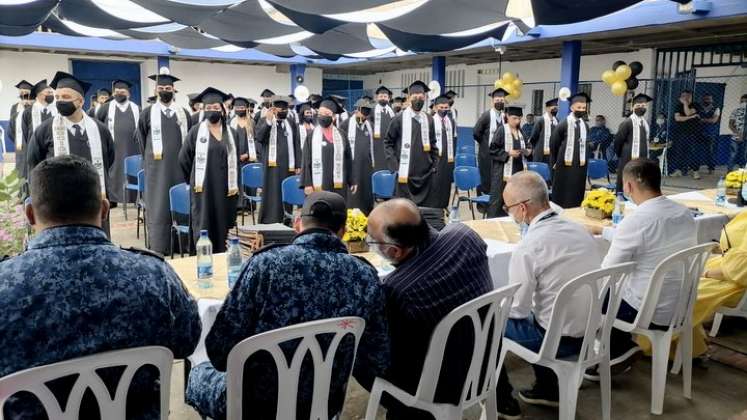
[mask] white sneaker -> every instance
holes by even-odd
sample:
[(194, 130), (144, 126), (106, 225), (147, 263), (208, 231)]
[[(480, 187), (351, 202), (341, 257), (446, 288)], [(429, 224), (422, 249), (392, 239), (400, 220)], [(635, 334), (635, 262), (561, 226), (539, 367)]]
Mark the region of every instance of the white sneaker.
[(693, 179), (697, 180), (701, 179), (701, 177), (698, 171), (694, 171), (692, 175)]
[(682, 176), (682, 172), (680, 170), (676, 170), (669, 176), (674, 177), (678, 177)]

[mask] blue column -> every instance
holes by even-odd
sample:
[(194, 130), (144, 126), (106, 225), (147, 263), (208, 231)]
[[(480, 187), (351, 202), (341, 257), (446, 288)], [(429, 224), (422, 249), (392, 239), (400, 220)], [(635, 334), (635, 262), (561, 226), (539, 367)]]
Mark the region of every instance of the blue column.
[(297, 76), (304, 76), (305, 72), (306, 64), (290, 64), (290, 92), (293, 93), (295, 89), (299, 84), (296, 80)]
[(168, 56), (157, 56), (157, 69), (156, 73), (160, 72), (161, 67), (166, 67), (170, 69), (170, 60)]
[[(577, 93), (579, 75), (581, 51), (581, 41), (564, 41), (562, 46), (561, 65), (560, 87), (568, 87), (572, 94)], [(569, 114), (570, 101), (559, 101), (559, 106), (558, 119), (564, 118)]]
[[(432, 79), (439, 82), (442, 89), (442, 93), (445, 92), (446, 74), (446, 60), (445, 56), (434, 56), (432, 59)], [(427, 83), (429, 81), (424, 81)]]

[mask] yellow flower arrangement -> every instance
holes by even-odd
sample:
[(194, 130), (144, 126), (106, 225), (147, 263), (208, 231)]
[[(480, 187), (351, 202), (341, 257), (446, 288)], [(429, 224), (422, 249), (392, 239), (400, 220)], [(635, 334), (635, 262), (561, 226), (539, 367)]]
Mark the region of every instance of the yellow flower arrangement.
[(582, 208), (587, 208), (600, 210), (605, 213), (606, 217), (610, 217), (614, 210), (616, 199), (615, 195), (612, 192), (605, 188), (598, 189), (587, 192), (586, 196), (581, 205)]
[(743, 182), (747, 181), (747, 170), (743, 169), (739, 169), (728, 173), (725, 179), (725, 187), (730, 188), (736, 189), (741, 188)]
[(367, 234), (367, 217), (362, 211), (356, 208), (357, 209), (348, 209), (347, 214), (346, 229), (346, 233), (344, 234), (343, 241), (350, 242), (363, 241)]

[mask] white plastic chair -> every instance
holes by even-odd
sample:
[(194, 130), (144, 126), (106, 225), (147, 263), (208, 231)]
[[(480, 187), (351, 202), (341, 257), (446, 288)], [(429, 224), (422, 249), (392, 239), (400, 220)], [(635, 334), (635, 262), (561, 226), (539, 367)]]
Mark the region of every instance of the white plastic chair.
[[(500, 370), (507, 353), (511, 352), (532, 364), (543, 366), (553, 370), (558, 378), (559, 384), (559, 420), (569, 420), (575, 418), (578, 393), (586, 369), (598, 365), (602, 398), (602, 419), (610, 420), (611, 391), (609, 338), (620, 303), (622, 286), (635, 266), (635, 263), (625, 263), (583, 274), (573, 279), (562, 287), (555, 299), (550, 321), (539, 352), (534, 352), (507, 337), (503, 339), (498, 369)], [(582, 344), (578, 356), (560, 358), (556, 357), (562, 334), (562, 330), (571, 309), (577, 310), (572, 301), (574, 297), (586, 293), (590, 302)], [(609, 293), (609, 300), (606, 315), (602, 312), (603, 304)]]
[[(699, 280), (703, 272), (704, 267), (713, 247), (713, 242), (695, 246), (676, 253), (663, 260), (656, 268), (653, 273), (636, 318), (632, 324), (618, 319), (615, 320), (614, 327), (620, 330), (647, 337), (652, 345), (652, 391), (651, 414), (662, 415), (666, 382), (669, 353), (672, 337), (679, 335), (679, 343), (672, 373), (678, 374), (680, 366), (684, 364), (683, 381), (683, 393), (686, 398), (691, 399), (692, 359), (692, 316), (693, 306), (696, 299)], [(665, 276), (669, 273), (682, 269), (683, 278), (669, 326), (667, 331), (648, 329), (655, 313)]]
[[(497, 405), (495, 391), (496, 380), (494, 367), (496, 366), (497, 350), (495, 346), (502, 335), (514, 294), (519, 287), (518, 284), (503, 287), (472, 300), (454, 309), (437, 325), (432, 335), (416, 394), (412, 395), (382, 378), (376, 378), (372, 388), (366, 414), (366, 420), (375, 420), (382, 395), (385, 392), (406, 405), (429, 412), (438, 420), (461, 420), (465, 410), (478, 403), (487, 402), (483, 409), (488, 420), (495, 420), (497, 416)], [(455, 324), (466, 317), (471, 318), (475, 338), (472, 351), (465, 351), (465, 356), (471, 353), (471, 362), (463, 385), (459, 405), (434, 402), (446, 345), (450, 332)], [(483, 366), (485, 355), (489, 348), (488, 364)], [(479, 310), (485, 310), (484, 322), (480, 319)], [(484, 378), (480, 389), (480, 377)], [(489, 334), (492, 324), (493, 334)]]
[[(121, 420), (126, 419), (126, 404), (128, 391), (133, 377), (139, 368), (145, 365), (154, 365), (160, 372), (160, 416), (162, 420), (167, 420), (169, 415), (170, 384), (173, 355), (168, 348), (152, 346), (106, 352), (57, 363), (28, 369), (0, 378), (0, 419), (2, 419), (2, 408), (8, 398), (19, 392), (27, 391), (34, 394), (40, 401), (50, 419), (59, 420), (78, 420), (82, 398), (86, 389), (91, 389), (98, 403), (102, 419)], [(70, 393), (65, 407), (60, 406), (55, 396), (45, 384), (53, 380), (75, 374), (79, 375)], [(101, 368), (127, 366), (117, 385), (114, 400), (110, 395), (105, 384), (96, 372)]]
[[(291, 420), (296, 418), (296, 407), (298, 387), (302, 362), (307, 353), (311, 355), (314, 365), (314, 388), (309, 419), (328, 419), (328, 404), (333, 363), (341, 340), (349, 334), (353, 334), (355, 341), (353, 353), (350, 357), (354, 363), (359, 342), (365, 327), (365, 320), (357, 317), (343, 317), (304, 323), (259, 334), (242, 341), (235, 346), (228, 355), (226, 380), (227, 392), (227, 420), (242, 420), (243, 378), (245, 361), (256, 352), (267, 351), (274, 359), (278, 373), (278, 400), (276, 420)], [(297, 339), (301, 339), (296, 349), (289, 366), (279, 345)], [(325, 356), (316, 337), (320, 334), (334, 334)]]
[(733, 308), (725, 307), (726, 306), (719, 307), (716, 311), (714, 319), (709, 335), (712, 337), (716, 337), (722, 321), (724, 315), (728, 316), (739, 317), (747, 319), (747, 293), (744, 293), (743, 297), (737, 305)]

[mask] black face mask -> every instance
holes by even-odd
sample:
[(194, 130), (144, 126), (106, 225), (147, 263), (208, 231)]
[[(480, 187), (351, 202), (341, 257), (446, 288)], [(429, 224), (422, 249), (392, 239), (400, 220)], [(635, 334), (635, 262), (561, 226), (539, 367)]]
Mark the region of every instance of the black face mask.
[(400, 112), (402, 108), (402, 106), (400, 105), (394, 105), (393, 107), (393, 111), (396, 113)]
[(647, 109), (645, 108), (636, 108), (635, 110), (634, 108), (634, 112), (638, 117), (642, 116), (646, 113)]
[(278, 111), (277, 114), (277, 118), (280, 120), (284, 120), (287, 118), (288, 112), (287, 110), (282, 110), (284, 111)]
[(30, 95), (28, 94), (24, 95), (19, 95), (19, 98), (22, 100), (30, 100)]
[(54, 102), (54, 96), (52, 95), (46, 95), (44, 99), (47, 104), (50, 104)]
[(57, 109), (60, 114), (67, 117), (73, 115), (77, 109), (75, 105), (72, 101), (59, 101), (55, 104)]
[(360, 111), (364, 118), (364, 119), (368, 117), (371, 113), (371, 111), (370, 109), (364, 108), (365, 109), (361, 109)]
[(504, 109), (505, 104), (502, 102), (496, 102), (498, 103), (494, 103), (494, 108), (499, 111)]
[(318, 119), (319, 124), (324, 128), (327, 128), (331, 126), (332, 122), (332, 117), (330, 116), (319, 116)]
[(417, 112), (421, 111), (424, 105), (424, 100), (420, 99), (413, 99), (411, 102), (411, 106), (413, 109), (413, 110)]
[(212, 124), (216, 124), (221, 121), (222, 117), (222, 113), (218, 111), (205, 111), (205, 118)]
[(307, 123), (312, 123), (313, 121), (313, 116), (311, 115), (304, 115), (303, 117), (303, 121)]
[(439, 110), (438, 113), (439, 116), (443, 118), (444, 117), (447, 115), (448, 115), (449, 111), (447, 110)]
[(163, 91), (158, 93), (160, 100), (165, 103), (169, 103), (173, 100), (174, 93), (169, 91)]
[(573, 111), (574, 117), (579, 118), (584, 118), (586, 115), (586, 111)]
[(384, 106), (388, 105), (389, 101), (384, 99), (380, 100), (379, 99), (378, 103), (380, 106)]
[(558, 109), (552, 109), (550, 112), (550, 113), (552, 116), (556, 116), (558, 112)]
[(239, 110), (235, 111), (237, 116), (244, 118), (247, 114), (247, 110)]
[(119, 94), (114, 97), (117, 102), (121, 104), (127, 101), (128, 98), (127, 95), (121, 94)]

